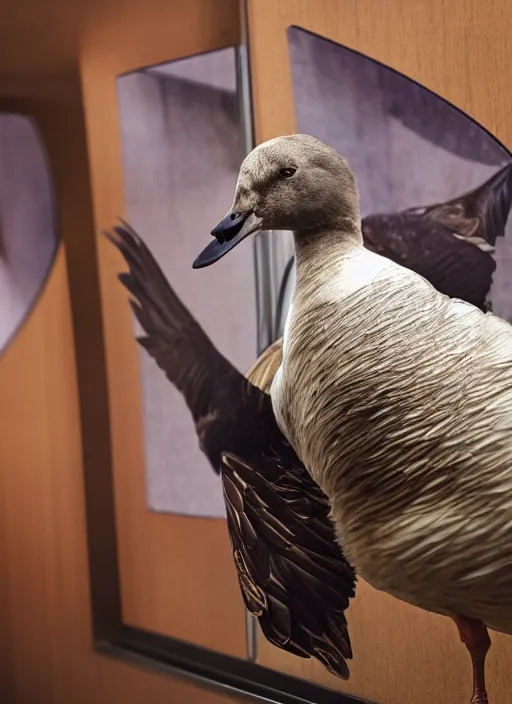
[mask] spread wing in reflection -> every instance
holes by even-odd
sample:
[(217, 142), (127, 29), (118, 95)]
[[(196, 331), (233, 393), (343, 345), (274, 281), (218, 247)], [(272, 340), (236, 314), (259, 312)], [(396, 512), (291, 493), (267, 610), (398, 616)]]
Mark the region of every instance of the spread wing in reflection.
[[(138, 340), (183, 396), (193, 417), (201, 448), (222, 480), (230, 539), (239, 582), (246, 607), (258, 620), (264, 634), (271, 643), (298, 656), (318, 658), (334, 675), (347, 679), (349, 672), (346, 660), (352, 657), (345, 612), (355, 591), (355, 574), (337, 543), (330, 519), (328, 502), (281, 433), (274, 418), (270, 397), (240, 373), (219, 352), (175, 293), (146, 245), (130, 227), (124, 224), (107, 236), (121, 252), (131, 271), (118, 277), (132, 295), (131, 306), (145, 333)], [(257, 363), (251, 372), (260, 385), (267, 388), (276, 370), (272, 347)]]
[(366, 247), (424, 276), (440, 291), (448, 296), (460, 298), (482, 309), (488, 309), (487, 299), (496, 265), (492, 256), (497, 238), (504, 236), (506, 223), (512, 203), (512, 166), (510, 162), (480, 186), (449, 201), (424, 207), (418, 207), (387, 215), (377, 214), (365, 217), (362, 222), (363, 237)]
[(427, 222), (434, 222), (445, 225), (454, 235), (473, 243), (487, 251), (494, 248), (497, 238), (504, 235), (505, 228), (512, 202), (512, 163), (508, 163), (480, 186), (449, 201), (421, 208), (411, 209), (404, 212), (417, 213)]

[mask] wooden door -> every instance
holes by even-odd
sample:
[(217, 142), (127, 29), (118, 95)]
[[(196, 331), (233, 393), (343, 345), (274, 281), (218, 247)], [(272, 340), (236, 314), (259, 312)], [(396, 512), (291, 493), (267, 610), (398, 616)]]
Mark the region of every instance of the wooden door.
[[(326, 73), (339, 71), (339, 58), (331, 47), (353, 50), (350, 56), (368, 57), (412, 79), (463, 111), (502, 143), (496, 146), (498, 157), (510, 159), (506, 148), (512, 147), (511, 97), (509, 85), (512, 74), (512, 63), (507, 49), (512, 20), (512, 7), (501, 0), (484, 4), (465, 0), (445, 4), (444, 0), (387, 0), (377, 3), (367, 0), (326, 0), (320, 3), (297, 0), (248, 0), (251, 70), (257, 143), (282, 134), (316, 130), (315, 134), (336, 144), (336, 127), (342, 119), (351, 120), (355, 142), (354, 159), (369, 160), (375, 170), (383, 169), (385, 151), (396, 149), (390, 134), (380, 141), (363, 141), (366, 127), (363, 118), (376, 119), (364, 103), (365, 97), (382, 86), (363, 70), (356, 80), (369, 80), (358, 85), (361, 114), (356, 111), (354, 82), (323, 81)], [(354, 654), (349, 683), (338, 682), (313, 661), (296, 659), (270, 646), (261, 636), (258, 642), (259, 663), (384, 704), (423, 704), (446, 701), (463, 704), (469, 700), (471, 685), (470, 660), (451, 621), (418, 610), (374, 590), (360, 580), (357, 596), (348, 613)], [(510, 681), (512, 662), (512, 639), (492, 633), (493, 646), (488, 661), (489, 696), (493, 704), (504, 704), (510, 700)], [(332, 97), (338, 90), (351, 101), (352, 115), (332, 109)], [(309, 50), (312, 41), (330, 45), (327, 59), (320, 65)], [(425, 180), (425, 189), (431, 176), (419, 156), (409, 167)], [(317, 90), (306, 96), (301, 81), (305, 74)], [(459, 174), (472, 169), (470, 161), (460, 161)], [(310, 118), (315, 109), (318, 122)]]

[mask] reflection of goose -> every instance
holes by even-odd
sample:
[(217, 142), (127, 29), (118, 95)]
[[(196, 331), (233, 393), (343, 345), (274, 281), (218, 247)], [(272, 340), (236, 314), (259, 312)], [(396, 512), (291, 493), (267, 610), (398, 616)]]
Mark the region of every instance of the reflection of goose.
[(458, 297), (484, 309), (496, 264), (492, 256), (497, 238), (504, 235), (505, 227), (512, 202), (512, 164), (511, 162), (478, 187), (447, 202), (419, 208), (412, 208), (389, 215), (371, 215), (363, 219), (363, 234), (365, 246), (423, 275), (441, 292), (452, 297)]
[(494, 248), (497, 237), (504, 236), (504, 231), (512, 202), (512, 161), (498, 171), (481, 185), (449, 201), (420, 208), (411, 208), (404, 213), (419, 216), (423, 221), (442, 224), (446, 226), (454, 235), (478, 245), (484, 252)]
[[(137, 301), (130, 303), (147, 336), (138, 340), (182, 394), (193, 416), (201, 448), (222, 480), (227, 511), (228, 528), (242, 594), (247, 608), (258, 620), (267, 639), (276, 646), (302, 657), (316, 657), (335, 675), (348, 679), (349, 672), (346, 659), (353, 657), (344, 613), (355, 590), (355, 574), (336, 543), (327, 501), (279, 430), (273, 414), (270, 397), (239, 373), (218, 351), (173, 291), (150, 252), (132, 229), (116, 227), (117, 238), (108, 235), (124, 256), (130, 268), (130, 274), (121, 274), (120, 279)], [(273, 377), (272, 356), (270, 350), (263, 355), (250, 373), (254, 382), (266, 388)]]
[[(362, 219), (362, 230), (365, 247), (415, 271), (429, 280), (440, 292), (469, 302), (484, 310), (489, 307), (487, 299), (491, 286), (496, 263), (492, 255), (498, 237), (504, 237), (505, 227), (512, 203), (512, 163), (509, 163), (478, 187), (447, 202), (423, 207), (414, 207), (392, 214), (372, 214)], [(284, 290), (288, 286), (291, 266), (289, 264), (283, 279), (281, 302), (289, 300), (289, 291), (286, 296)], [(283, 307), (279, 305), (278, 320), (278, 335), (282, 334)]]
[(274, 139), (254, 149), (241, 166), (233, 208), (212, 232), (217, 237), (195, 261), (196, 268), (215, 262), (257, 229), (293, 230), (297, 265), (297, 281), (285, 330), (282, 364), (271, 385), (272, 405), (280, 427), (330, 501), (336, 530), (345, 552), (363, 578), (377, 588), (427, 610), (453, 617), (471, 654), (474, 671), (474, 703), (486, 703), (484, 665), (490, 642), (486, 626), (512, 635), (512, 563), (510, 547), (512, 513), (512, 326), (465, 303), (442, 295), (421, 276), (363, 247), (356, 179), (344, 159), (331, 148), (305, 134)]

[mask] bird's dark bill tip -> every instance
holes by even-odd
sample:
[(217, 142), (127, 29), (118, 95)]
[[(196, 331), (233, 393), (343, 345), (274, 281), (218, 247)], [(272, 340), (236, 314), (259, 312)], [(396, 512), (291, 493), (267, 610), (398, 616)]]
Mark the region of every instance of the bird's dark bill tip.
[(235, 236), (228, 240), (220, 241), (216, 238), (208, 244), (193, 262), (193, 269), (197, 269), (204, 268), (218, 261), (249, 235), (254, 230), (242, 228)]
[(238, 214), (232, 214), (236, 217), (227, 216), (211, 231), (215, 239), (208, 244), (198, 256), (193, 263), (193, 269), (197, 269), (204, 268), (218, 261), (247, 237), (261, 228), (261, 219), (257, 217), (251, 211)]
[(194, 261), (192, 267), (194, 269), (199, 269), (207, 267), (221, 259), (224, 255), (238, 244), (241, 239), (235, 238), (227, 242), (220, 243), (216, 239), (209, 243), (198, 256)]

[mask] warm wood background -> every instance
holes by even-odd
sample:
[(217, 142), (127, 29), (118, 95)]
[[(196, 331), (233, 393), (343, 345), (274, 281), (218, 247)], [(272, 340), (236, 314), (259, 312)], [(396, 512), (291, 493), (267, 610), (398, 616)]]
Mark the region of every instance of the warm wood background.
[[(295, 131), (292, 85), (285, 28), (295, 25), (368, 55), (418, 81), (450, 101), (476, 119), (507, 146), (512, 148), (511, 92), (512, 60), (508, 46), (512, 25), (512, 5), (502, 0), (494, 0), (484, 3), (468, 0), (338, 0), (310, 1), (306, 0), (249, 0), (249, 18), (256, 134), (259, 141)], [(350, 683), (339, 683), (315, 663), (288, 656), (259, 639), (260, 663), (385, 704), (430, 704), (434, 703), (467, 704), (471, 691), (470, 660), (451, 621), (410, 607), (361, 583), (349, 619), (355, 656)], [(511, 697), (512, 657), (512, 638), (493, 634), (493, 646), (488, 662), (489, 693), (492, 704), (509, 704)]]
[[(103, 0), (67, 3), (61, 0), (27, 1), (18, 6), (10, 2), (0, 10), (0, 108), (33, 114), (41, 127), (56, 181), (59, 223), (63, 244), (42, 296), (18, 337), (0, 360), (0, 654), (0, 699), (7, 704), (194, 703), (219, 704), (227, 698), (198, 690), (190, 685), (94, 654), (92, 649), (84, 499), (84, 459), (89, 472), (98, 472), (109, 460), (111, 440), (114, 453), (120, 556), (125, 616), (135, 625), (145, 625), (234, 653), (244, 652), (245, 624), (223, 522), (200, 522), (191, 529), (182, 520), (145, 514), (137, 360), (127, 305), (113, 276), (121, 262), (100, 247), (103, 300), (99, 300), (96, 228), (109, 225), (123, 212), (121, 168), (113, 74), (144, 65), (239, 42), (237, 0)], [(107, 329), (108, 390), (105, 382), (101, 304)], [(83, 97), (88, 101), (86, 108), (89, 143), (86, 139)], [(220, 610), (220, 622), (213, 614), (213, 606)], [(112, 434), (109, 438), (109, 410), (112, 418)]]
[[(74, 0), (27, 0), (21, 4), (7, 3), (0, 9), (0, 107), (34, 114), (43, 131), (56, 179), (62, 246), (40, 301), (14, 343), (0, 359), (0, 679), (0, 698), (10, 704), (194, 703), (220, 704), (225, 698), (92, 653), (84, 507), (84, 462), (98, 471), (113, 449), (124, 614), (132, 623), (190, 638), (232, 653), (241, 653), (244, 645), (243, 615), (222, 523), (201, 522), (191, 531), (184, 519), (147, 514), (144, 501), (137, 357), (125, 300), (113, 277), (120, 259), (101, 242), (97, 259), (94, 234), (122, 213), (122, 177), (114, 81), (115, 73), (238, 41), (237, 0)], [(250, 0), (250, 15), (257, 133), (259, 140), (294, 130), (285, 28), (294, 23), (357, 49), (412, 76), (471, 114), (510, 147), (512, 143), (511, 66), (508, 43), (512, 28), (512, 6), (503, 0), (379, 0)], [(350, 615), (356, 659), (351, 682), (344, 688), (386, 704), (465, 703), (469, 697), (469, 662), (452, 625), (400, 604), (363, 586)], [(497, 636), (488, 668), (492, 704), (506, 704), (512, 651), (507, 639)], [(334, 685), (320, 667), (286, 656), (260, 642), (261, 662), (298, 675)], [(105, 343), (108, 388), (104, 374), (103, 344)], [(218, 577), (214, 573), (210, 556), (214, 555)], [(181, 612), (172, 602), (181, 597)]]

